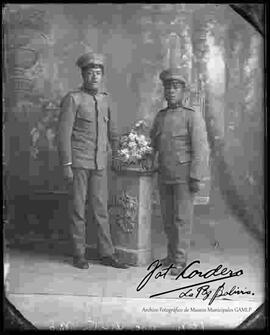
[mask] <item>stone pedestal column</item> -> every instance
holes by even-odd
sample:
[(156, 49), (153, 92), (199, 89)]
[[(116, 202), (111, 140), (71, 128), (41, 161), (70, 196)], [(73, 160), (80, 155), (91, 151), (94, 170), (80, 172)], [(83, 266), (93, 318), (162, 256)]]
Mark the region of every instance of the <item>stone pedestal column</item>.
[(149, 264), (151, 260), (151, 227), (152, 193), (152, 172), (146, 172), (139, 169), (130, 169), (121, 170), (117, 172), (117, 177), (114, 181), (114, 192), (109, 202), (109, 209), (111, 224), (111, 231), (113, 242), (116, 248), (116, 252), (121, 260), (133, 266), (141, 266)]

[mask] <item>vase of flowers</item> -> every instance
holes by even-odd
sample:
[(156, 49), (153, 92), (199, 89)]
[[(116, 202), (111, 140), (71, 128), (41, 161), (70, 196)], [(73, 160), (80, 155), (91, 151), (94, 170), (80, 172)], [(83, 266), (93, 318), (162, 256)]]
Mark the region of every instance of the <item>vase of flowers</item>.
[(140, 120), (132, 127), (130, 132), (122, 135), (119, 142), (119, 148), (117, 152), (117, 156), (114, 158), (120, 162), (120, 169), (130, 169), (135, 170), (148, 171), (152, 169), (152, 161), (153, 149), (151, 146), (151, 141), (148, 134), (149, 133), (147, 125), (144, 120)]
[(152, 164), (153, 150), (149, 136), (149, 128), (144, 120), (140, 120), (132, 127), (130, 131), (122, 135), (120, 139), (118, 152), (114, 159), (118, 160), (116, 169), (117, 177), (113, 179), (109, 204), (109, 209), (111, 224), (111, 229), (112, 237), (116, 252), (122, 261), (134, 266), (140, 266), (149, 264), (151, 257), (151, 232), (152, 184), (153, 168)]

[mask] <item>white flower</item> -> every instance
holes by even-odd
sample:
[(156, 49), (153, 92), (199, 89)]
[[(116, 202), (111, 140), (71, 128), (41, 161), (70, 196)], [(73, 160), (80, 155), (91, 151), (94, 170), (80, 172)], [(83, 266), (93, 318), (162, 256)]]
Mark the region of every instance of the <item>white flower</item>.
[(138, 143), (142, 146), (147, 146), (148, 144), (148, 143), (145, 136), (143, 135), (139, 135), (138, 138)]
[(131, 156), (135, 156), (137, 152), (137, 149), (136, 148), (132, 148), (130, 152), (130, 153)]
[(129, 154), (129, 150), (125, 148), (123, 149), (121, 149), (120, 152), (121, 155), (125, 155)]
[(127, 149), (120, 149), (122, 150), (118, 150), (118, 155), (122, 158), (124, 158), (128, 153), (129, 152), (125, 150)]
[(132, 141), (134, 141), (136, 138), (136, 134), (134, 133), (130, 133), (129, 135), (129, 139)]
[(143, 147), (139, 150), (144, 153), (148, 151), (146, 150), (148, 150), (146, 146)]
[(131, 149), (136, 147), (136, 143), (132, 141), (130, 143), (129, 141), (128, 147), (131, 148)]
[(136, 128), (140, 127), (143, 123), (144, 125), (146, 123), (142, 120), (141, 120), (136, 123), (135, 127), (131, 129), (130, 133), (127, 135), (123, 135), (123, 136), (120, 141), (121, 146), (120, 147), (121, 149), (117, 151), (123, 162), (135, 162), (144, 158), (148, 154), (152, 152), (152, 148), (153, 147), (149, 146), (151, 142), (150, 139), (143, 134), (139, 134), (136, 132)]
[(143, 120), (139, 120), (141, 121), (138, 121), (135, 125), (136, 128), (140, 127), (141, 125), (145, 125), (145, 121)]
[(128, 140), (128, 135), (127, 137), (126, 135), (122, 137), (120, 141), (122, 145), (123, 144), (126, 143)]

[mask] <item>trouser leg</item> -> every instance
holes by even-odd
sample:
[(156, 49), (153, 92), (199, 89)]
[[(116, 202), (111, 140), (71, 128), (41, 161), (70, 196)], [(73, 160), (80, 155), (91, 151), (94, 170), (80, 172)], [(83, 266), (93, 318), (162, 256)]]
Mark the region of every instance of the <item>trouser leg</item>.
[(173, 184), (174, 202), (174, 212), (173, 229), (173, 233), (175, 237), (175, 241), (174, 258), (175, 264), (187, 264), (188, 251), (190, 247), (190, 243), (193, 225), (193, 211), (194, 207), (193, 202), (193, 195), (190, 191), (187, 183), (183, 184)]
[(89, 170), (85, 169), (73, 168), (73, 181), (72, 192), (71, 215), (71, 235), (73, 247), (73, 253), (74, 257), (84, 257), (85, 255), (86, 234), (85, 223), (85, 206), (89, 175)]
[(175, 242), (175, 238), (173, 234), (173, 189), (171, 185), (165, 184), (164, 184), (160, 179), (158, 183), (159, 185), (160, 202), (161, 210), (161, 214), (165, 233), (167, 237), (167, 257), (172, 261), (173, 261), (174, 253), (175, 245), (174, 247)]
[(110, 229), (108, 213), (107, 206), (108, 199), (107, 170), (105, 169), (101, 170), (91, 170), (89, 194), (89, 199), (91, 203), (91, 207), (93, 211), (93, 215), (97, 226), (97, 238), (99, 255), (102, 257), (107, 256), (111, 256), (114, 252), (114, 248), (112, 243)]

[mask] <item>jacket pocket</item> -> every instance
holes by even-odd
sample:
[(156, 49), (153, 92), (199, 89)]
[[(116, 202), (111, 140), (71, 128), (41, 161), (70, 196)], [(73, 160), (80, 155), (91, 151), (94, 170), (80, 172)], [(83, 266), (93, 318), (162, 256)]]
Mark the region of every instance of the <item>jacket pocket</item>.
[(187, 129), (178, 129), (174, 131), (172, 135), (173, 147), (176, 153), (178, 160), (179, 163), (186, 163), (191, 161), (191, 153), (190, 138)]
[(93, 113), (92, 113), (88, 110), (81, 108), (80, 108), (77, 113), (76, 118), (76, 119), (81, 120), (87, 121), (88, 122), (92, 122), (94, 121), (94, 117)]
[(178, 162), (182, 164), (182, 163), (186, 163), (191, 162), (191, 156), (190, 152), (187, 152), (189, 151), (182, 149), (184, 150), (181, 150), (177, 151)]
[(94, 116), (88, 111), (81, 109), (82, 110), (78, 110), (76, 117), (74, 128), (75, 128), (75, 131), (83, 132), (88, 133), (93, 131), (95, 126), (94, 123)]
[(180, 128), (178, 129), (173, 129), (172, 132), (172, 137), (175, 138), (185, 138), (189, 136), (188, 130), (185, 128)]

